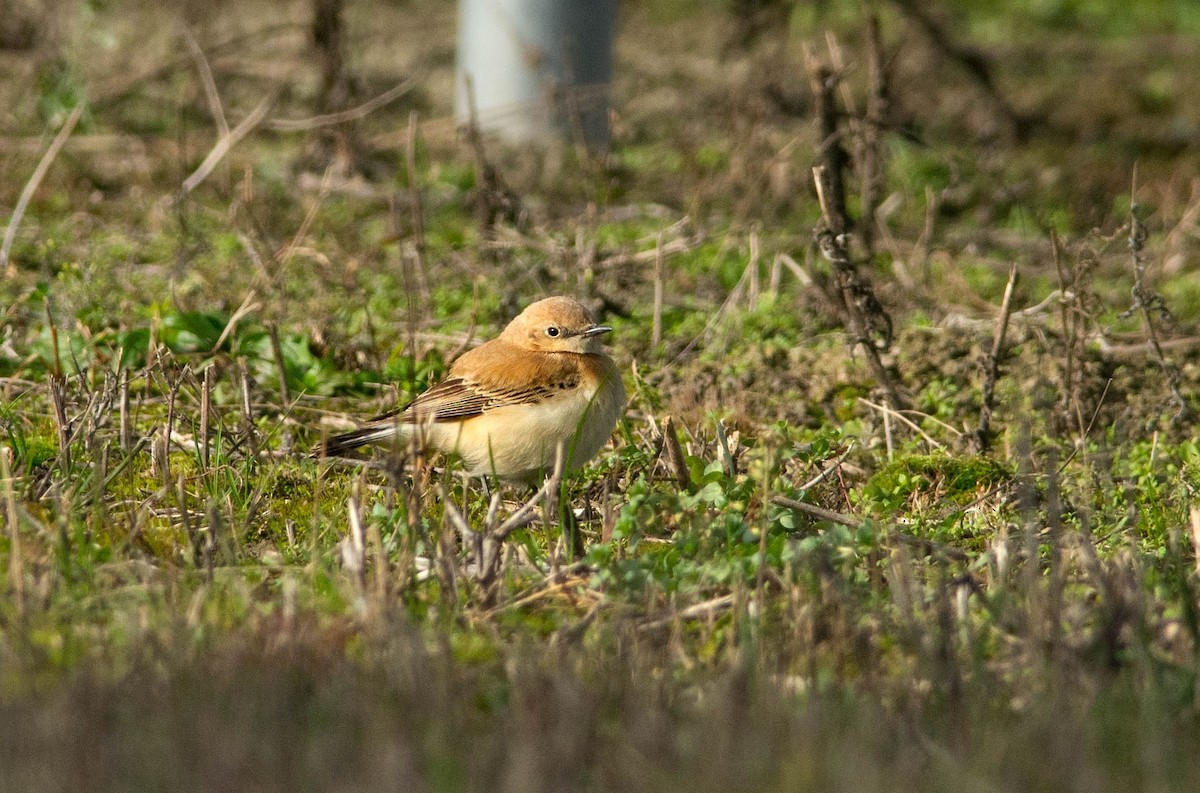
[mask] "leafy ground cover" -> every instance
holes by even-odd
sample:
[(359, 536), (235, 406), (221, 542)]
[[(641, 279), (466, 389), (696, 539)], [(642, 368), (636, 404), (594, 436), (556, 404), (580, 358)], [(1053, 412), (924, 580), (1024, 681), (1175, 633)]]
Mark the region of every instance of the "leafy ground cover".
[[(945, 31), (985, 55), (996, 89), (1024, 121), (1013, 126), (966, 67), (933, 45), (901, 3), (879, 6), (891, 110), (879, 129), (880, 193), (866, 214), (858, 143), (869, 98), (867, 29), (860, 3), (761, 4), (772, 24), (755, 29), (746, 4), (702, 6), (656, 1), (623, 6), (610, 157), (511, 150), (489, 141), (483, 155), (502, 181), (491, 183), (449, 116), (454, 10), (435, 3), (348, 4), (349, 66), (359, 102), (413, 78), (410, 92), (355, 122), (373, 164), (369, 179), (338, 165), (308, 173), (312, 106), (318, 75), (306, 56), (304, 7), (266, 2), (189, 7), (95, 3), (69, 7), (38, 52), (4, 53), (0, 203), (10, 212), (43, 151), (82, 97), (87, 108), (23, 216), (0, 291), (0, 415), (3, 593), (0, 603), (0, 776), (12, 790), (120, 789), (485, 790), (1195, 790), (1200, 783), (1200, 541), (1196, 252), (1200, 206), (1196, 13), (1172, 3), (942, 3)], [(309, 459), (314, 442), (436, 382), (456, 354), (491, 334), (532, 298), (567, 292), (591, 301), (611, 325), (631, 404), (609, 447), (583, 473), (537, 495), (464, 480), (449, 461), (381, 453), (350, 464)], [(822, 216), (809, 174), (819, 146), (804, 50), (840, 64), (852, 217), (868, 217), (851, 249), (893, 324), (882, 362), (905, 404), (892, 406), (830, 287), (836, 277), (813, 240)], [(213, 147), (218, 132), (201, 62), (232, 127), (272, 96), (265, 120), (186, 196), (178, 191)], [(202, 56), (178, 56), (184, 22)], [(487, 216), (499, 195), (516, 211)]]

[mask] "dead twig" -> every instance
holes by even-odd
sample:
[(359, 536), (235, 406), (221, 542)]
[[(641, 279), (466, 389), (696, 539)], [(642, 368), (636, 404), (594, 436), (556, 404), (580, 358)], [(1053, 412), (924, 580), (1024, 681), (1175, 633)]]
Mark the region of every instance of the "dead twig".
[(638, 626), (638, 630), (644, 632), (668, 626), (678, 621), (695, 619), (709, 616), (730, 607), (734, 603), (735, 597), (732, 593), (710, 599), (685, 608), (675, 614), (665, 617), (652, 619)]
[(661, 343), (662, 333), (662, 316), (664, 287), (663, 280), (663, 236), (660, 231), (656, 241), (653, 274), (653, 287), (654, 285), (651, 342), (651, 348), (658, 354)]
[(860, 203), (861, 207), (859, 228), (866, 250), (872, 252), (875, 234), (876, 214), (885, 185), (885, 151), (881, 143), (882, 135), (889, 117), (891, 104), (878, 14), (871, 13), (867, 21), (867, 63), (868, 87), (865, 112), (861, 126), (861, 151), (858, 165), (860, 173)]
[(999, 375), (1000, 365), (1012, 307), (1012, 298), (1018, 275), (1017, 265), (1014, 263), (1011, 267), (1003, 298), (990, 353), (986, 360), (980, 412), (979, 426), (973, 437), (976, 448), (980, 453), (987, 452), (991, 442), (991, 422), (993, 415), (995, 385)]
[(70, 113), (53, 139), (21, 192), (6, 229), (3, 241), (0, 245), (0, 267), (4, 268), (7, 277), (11, 278), (16, 275), (16, 271), (10, 259), (10, 254), (17, 230), (31, 200), (39, 185), (80, 119), (86, 106), (80, 102)]
[(880, 349), (872, 337), (872, 332), (882, 333), (884, 350), (891, 343), (891, 319), (878, 303), (870, 286), (857, 272), (850, 259), (845, 234), (834, 230), (845, 227), (845, 219), (834, 214), (833, 203), (827, 198), (828, 192), (825, 179), (826, 164), (813, 167), (813, 176), (825, 223), (816, 232), (817, 242), (823, 254), (832, 264), (852, 345), (861, 346), (878, 385), (883, 389), (890, 407), (896, 410), (904, 409), (905, 403), (880, 357)]
[(254, 420), (251, 391), (252, 385), (252, 380), (250, 376), (244, 359), (238, 358), (239, 389), (240, 390), (243, 428), (245, 435), (245, 440), (249, 448), (252, 457), (257, 459), (259, 451), (257, 429)]
[(1146, 283), (1146, 260), (1142, 254), (1148, 234), (1138, 215), (1141, 206), (1136, 202), (1137, 174), (1135, 168), (1132, 180), (1130, 215), (1129, 245), (1134, 273), (1134, 285), (1132, 289), (1133, 304), (1122, 316), (1127, 316), (1140, 311), (1150, 344), (1160, 369), (1166, 378), (1169, 389), (1177, 406), (1175, 422), (1180, 424), (1192, 415), (1192, 409), (1180, 391), (1178, 370), (1168, 362), (1159, 339), (1159, 334), (1155, 320), (1156, 316), (1170, 319), (1170, 314), (1161, 295), (1150, 290)]
[(749, 253), (749, 260), (747, 264), (747, 270), (749, 274), (747, 290), (747, 309), (752, 311), (758, 303), (761, 289), (760, 282), (760, 269), (761, 247), (759, 235), (757, 229), (752, 229), (748, 237)]
[(564, 470), (564, 458), (563, 451), (560, 447), (553, 472), (547, 479), (541, 488), (502, 524), (490, 533), (490, 537), (498, 543), (504, 540), (515, 531), (527, 525), (532, 521), (534, 512), (538, 504), (543, 501), (550, 492), (557, 491), (562, 481)]
[(879, 352), (889, 347), (892, 339), (892, 321), (875, 296), (872, 286), (858, 271), (850, 255), (848, 233), (852, 225), (847, 210), (844, 173), (849, 159), (840, 142), (839, 117), (835, 94), (838, 78), (808, 49), (805, 54), (813, 95), (820, 142), (819, 163), (811, 170), (822, 214), (822, 224), (815, 232), (816, 243), (832, 266), (839, 300), (852, 345), (861, 345), (865, 351), (868, 363), (890, 406), (898, 410), (905, 406), (890, 375), (883, 364)]
[(1099, 415), (1101, 409), (1109, 392), (1113, 379), (1109, 378), (1106, 382), (1105, 386), (1098, 400), (1088, 424), (1083, 429), (1080, 437), (1071, 452), (1059, 467), (1057, 472), (1060, 474), (1064, 471), (1066, 467), (1085, 446), (1084, 442), (1089, 435)]
[(670, 416), (665, 416), (662, 423), (661, 431), (673, 475), (677, 486), (682, 490), (687, 491), (691, 485), (691, 475), (687, 465), (686, 459), (676, 432), (674, 419)]
[(1190, 540), (1191, 538), (1194, 559), (1195, 573), (1200, 578), (1200, 507), (1192, 506), (1189, 511)]
[[(315, 196), (307, 208), (304, 216), (297, 230), (290, 240), (273, 254), (273, 261), (282, 264), (289, 260), (304, 241), (325, 199), (329, 193), (335, 170), (335, 164), (331, 162), (324, 171)], [(259, 272), (269, 279), (268, 269), (249, 236), (242, 234), (241, 239), (243, 246), (258, 267)]]
[(123, 369), (120, 374), (119, 407), (119, 445), (122, 450), (128, 450), (132, 443), (129, 409), (129, 396), (130, 374), (127, 369)]
[(596, 270), (608, 270), (628, 265), (651, 263), (657, 260), (660, 256), (664, 258), (675, 254), (689, 251), (697, 247), (706, 239), (702, 233), (697, 233), (690, 236), (683, 236), (672, 239), (653, 249), (633, 252), (615, 253), (598, 259), (595, 263)]
[(225, 327), (210, 351), (215, 352), (221, 349), (227, 339), (235, 332), (240, 321), (249, 315), (262, 308), (261, 304), (256, 301), (257, 293), (252, 288), (247, 294), (240, 306), (231, 316)]
[(822, 470), (819, 474), (800, 486), (799, 492), (807, 492), (818, 485), (839, 469), (846, 458), (854, 448), (855, 443), (851, 442), (840, 455)]
[(221, 136), (205, 158), (190, 176), (185, 179), (173, 200), (178, 201), (191, 192), (205, 180), (234, 146), (248, 134), (260, 125), (276, 100), (276, 95), (272, 94), (264, 99), (235, 127), (226, 135)]
[[(211, 455), (210, 438), (211, 394), (214, 368), (210, 365), (204, 369), (201, 395), (200, 418), (200, 435), (202, 470), (206, 473), (210, 470)], [(127, 390), (128, 376), (126, 372), (124, 383)]]
[[(1088, 342), (1094, 345), (1098, 353), (1106, 360), (1130, 363), (1140, 360), (1149, 352), (1153, 350), (1153, 344), (1149, 342), (1124, 344), (1112, 344), (1102, 337), (1098, 336), (1093, 338), (1089, 338)], [(1159, 341), (1159, 348), (1165, 352), (1171, 350), (1177, 350), (1187, 352), (1200, 347), (1200, 336), (1191, 336)]]
[(329, 126), (335, 126), (364, 118), (379, 109), (395, 101), (411, 91), (417, 83), (414, 79), (408, 78), (387, 91), (355, 107), (336, 112), (299, 119), (272, 119), (263, 123), (263, 128), (273, 131), (288, 132), (306, 132)]
[(291, 403), (290, 391), (288, 383), (287, 372), (277, 325), (273, 322), (267, 325), (268, 333), (274, 361), (277, 371), (282, 405), (286, 406)]
[[(119, 75), (98, 83), (89, 93), (93, 106), (102, 107), (122, 99), (133, 90), (169, 76), (172, 72), (187, 64), (191, 55), (181, 55), (142, 71), (131, 74), (127, 68), (121, 69)], [(283, 22), (238, 34), (204, 49), (204, 55), (208, 58), (230, 51), (255, 49), (260, 52), (266, 40), (293, 32), (302, 26), (294, 22)]]
[(59, 449), (59, 469), (65, 471), (71, 468), (71, 422), (68, 418), (66, 408), (67, 399), (66, 386), (66, 380), (60, 375), (52, 375), (49, 382), (49, 392), (54, 413)]
[[(886, 421), (891, 417), (897, 419), (907, 426), (919, 435), (928, 443), (935, 448), (943, 448), (944, 445), (936, 440), (922, 429), (913, 421), (903, 414), (904, 412), (892, 409), (887, 406), (874, 403), (859, 396), (858, 401), (870, 408), (880, 412)], [(944, 424), (941, 426), (949, 426)]]
[(844, 179), (845, 170), (849, 163), (849, 156), (842, 144), (835, 90), (840, 78), (827, 67), (819, 62), (811, 49), (806, 49), (805, 54), (818, 130), (818, 143), (817, 160), (825, 166), (824, 183), (826, 198), (822, 205), (823, 212), (827, 214), (827, 222), (839, 222), (835, 233), (842, 234), (849, 230)]
[(9, 575), (13, 601), (18, 615), (23, 615), (25, 599), (24, 570), (19, 528), (19, 518), (10, 460), (10, 450), (6, 447), (0, 447), (0, 477), (3, 481), (6, 520), (9, 538)]
[[(770, 498), (771, 504), (807, 514), (818, 519), (857, 529), (865, 522), (863, 518), (838, 512), (781, 495), (775, 495)], [(939, 542), (898, 531), (892, 530), (887, 535), (904, 544), (938, 554), (957, 561), (966, 561), (969, 557), (965, 551)]]
[(180, 33), (185, 45), (196, 67), (210, 112), (217, 127), (220, 139), (230, 135), (229, 126), (210, 65), (202, 49), (189, 28), (185, 25)]
[(488, 158), (479, 125), (473, 82), (469, 75), (465, 76), (469, 115), (469, 120), (462, 132), (474, 158), (476, 187), (472, 199), (481, 233), (481, 252), (490, 258), (494, 258), (494, 254), (487, 243), (494, 241), (496, 225), (504, 222), (516, 224), (521, 212), (520, 199), (504, 182), (498, 170)]
[(1084, 383), (1082, 362), (1086, 360), (1087, 330), (1089, 324), (1095, 324), (1088, 307), (1089, 297), (1089, 278), (1091, 267), (1087, 259), (1077, 257), (1069, 263), (1064, 255), (1063, 246), (1057, 233), (1052, 229), (1050, 233), (1051, 252), (1059, 281), (1061, 297), (1058, 301), (1062, 336), (1062, 362), (1061, 366), (1063, 383), (1061, 401), (1065, 413), (1074, 415), (1079, 433), (1084, 434), (1083, 388)]
[(863, 521), (859, 518), (785, 496), (781, 495), (771, 496), (770, 503), (774, 505), (802, 512), (818, 519), (852, 528), (858, 528)]
[(366, 558), (365, 533), (362, 524), (360, 500), (361, 496), (362, 480), (360, 476), (354, 483), (351, 496), (347, 499), (347, 510), (349, 529), (347, 536), (339, 543), (342, 565), (351, 575), (360, 593), (365, 593), (365, 566)]
[(412, 257), (415, 279), (425, 305), (429, 305), (432, 301), (430, 289), (426, 273), (426, 248), (424, 204), (417, 161), (418, 133), (419, 128), (417, 112), (413, 111), (409, 115), (405, 153), (405, 160), (408, 184), (410, 219), (410, 231), (413, 255)]
[(477, 543), (476, 571), (479, 583), (485, 592), (490, 592), (500, 572), (503, 544), (511, 534), (533, 522), (538, 505), (558, 495), (561, 487), (565, 469), (565, 448), (560, 444), (557, 450), (554, 468), (542, 487), (527, 500), (502, 523), (493, 528), (499, 500), (495, 497), (490, 506), (481, 534), (483, 539)]
[(1013, 136), (1019, 139), (1028, 133), (1029, 120), (1019, 114), (995, 84), (990, 65), (984, 55), (972, 48), (964, 46), (954, 41), (944, 25), (929, 12), (928, 5), (920, 0), (892, 0), (892, 4), (921, 31), (936, 52), (947, 61), (961, 68), (991, 105)]

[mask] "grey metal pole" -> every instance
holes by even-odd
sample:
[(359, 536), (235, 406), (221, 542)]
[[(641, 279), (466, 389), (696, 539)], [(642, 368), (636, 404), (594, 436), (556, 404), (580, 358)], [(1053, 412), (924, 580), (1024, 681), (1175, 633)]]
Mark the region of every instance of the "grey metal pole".
[(462, 124), (470, 120), (473, 104), (480, 128), (515, 142), (544, 142), (565, 138), (582, 141), (593, 151), (606, 149), (609, 141), (608, 105), (617, 0), (460, 0), (456, 84), (456, 116)]

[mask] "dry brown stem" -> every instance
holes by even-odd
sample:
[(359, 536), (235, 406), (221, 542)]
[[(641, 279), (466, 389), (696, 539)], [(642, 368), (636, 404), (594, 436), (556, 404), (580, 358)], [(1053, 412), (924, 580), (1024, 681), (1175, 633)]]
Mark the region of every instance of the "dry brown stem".
[(867, 21), (867, 44), (868, 88), (865, 113), (861, 127), (861, 141), (859, 163), (861, 213), (859, 228), (863, 243), (868, 251), (873, 250), (877, 208), (884, 190), (884, 151), (881, 143), (882, 133), (890, 113), (890, 97), (882, 43), (879, 18), (877, 14), (869, 14)]
[(266, 129), (283, 132), (304, 132), (316, 130), (324, 127), (335, 126), (362, 119), (379, 109), (395, 101), (411, 91), (417, 83), (412, 79), (406, 79), (392, 88), (357, 106), (336, 112), (318, 115), (300, 119), (272, 119), (264, 122), (262, 126)]
[(276, 99), (275, 94), (265, 98), (235, 127), (227, 135), (221, 136), (205, 158), (192, 174), (185, 179), (173, 200), (178, 201), (191, 192), (208, 177), (220, 162), (236, 144), (262, 122)]
[(476, 183), (473, 199), (482, 239), (481, 252), (494, 259), (489, 243), (495, 239), (494, 230), (497, 224), (503, 222), (515, 223), (520, 213), (520, 200), (504, 183), (499, 172), (488, 158), (479, 125), (473, 83), (469, 75), (465, 77), (469, 111), (469, 120), (462, 131), (474, 159)]
[(905, 404), (881, 359), (879, 350), (872, 338), (872, 332), (883, 333), (885, 345), (890, 342), (891, 328), (890, 318), (875, 299), (872, 288), (855, 270), (846, 247), (845, 235), (833, 232), (845, 219), (838, 219), (827, 197), (824, 174), (827, 166), (819, 165), (812, 170), (824, 219), (824, 226), (817, 230), (816, 237), (822, 252), (833, 266), (843, 311), (852, 344), (861, 346), (877, 383), (884, 391), (890, 407), (896, 410), (904, 409)]
[[(775, 495), (770, 498), (771, 504), (807, 514), (818, 519), (857, 529), (865, 522), (863, 518), (838, 512), (781, 495)], [(961, 549), (931, 540), (892, 530), (887, 535), (903, 544), (959, 561), (966, 561), (970, 556)]]
[(1132, 180), (1131, 194), (1129, 242), (1135, 281), (1132, 291), (1133, 304), (1126, 314), (1137, 311), (1141, 314), (1150, 345), (1160, 369), (1164, 375), (1177, 408), (1175, 423), (1180, 423), (1192, 416), (1192, 410), (1179, 388), (1179, 371), (1167, 360), (1159, 339), (1159, 332), (1155, 321), (1156, 317), (1170, 316), (1162, 296), (1149, 289), (1146, 282), (1146, 262), (1143, 252), (1147, 232), (1138, 215), (1139, 207), (1136, 199), (1137, 175), (1135, 168)]
[(10, 462), (10, 450), (6, 447), (0, 447), (0, 477), (3, 481), (6, 520), (9, 538), (9, 572), (10, 586), (14, 603), (18, 614), (23, 614), (25, 601), (24, 570), (19, 528), (19, 517)]
[(181, 34), (186, 47), (196, 67), (210, 112), (217, 127), (219, 139), (230, 135), (230, 130), (223, 106), (209, 62), (202, 49), (189, 28), (184, 25)]
[(11, 278), (15, 276), (15, 268), (10, 260), (10, 254), (17, 230), (24, 215), (28, 205), (46, 173), (71, 134), (84, 111), (86, 105), (79, 103), (70, 113), (48, 147), (23, 189), (11, 216), (0, 247), (0, 268), (4, 269), (7, 277)]
[(670, 416), (666, 416), (663, 420), (661, 430), (671, 469), (676, 483), (680, 489), (686, 491), (691, 487), (691, 477), (681, 445), (676, 432), (674, 419)]
[(961, 68), (988, 102), (1013, 136), (1019, 139), (1028, 132), (1029, 121), (1019, 114), (996, 86), (989, 63), (982, 53), (954, 41), (943, 24), (931, 14), (926, 4), (918, 0), (892, 0), (893, 5), (922, 32), (936, 53), (945, 60)]
[(416, 154), (419, 128), (417, 112), (413, 111), (409, 116), (405, 152), (405, 161), (408, 180), (408, 187), (410, 218), (410, 232), (412, 241), (414, 270), (418, 288), (426, 305), (431, 302), (431, 295), (426, 274), (425, 254), (426, 250), (424, 206), (419, 172), (417, 166)]
[(973, 437), (976, 448), (981, 453), (987, 451), (991, 442), (991, 421), (993, 416), (995, 387), (999, 374), (1007, 331), (1012, 310), (1012, 298), (1018, 275), (1017, 265), (1011, 266), (997, 322), (991, 352), (985, 362), (985, 371), (982, 392), (979, 425)]
[(267, 326), (274, 362), (276, 366), (282, 404), (287, 407), (291, 402), (290, 391), (287, 380), (287, 374), (277, 325), (272, 322)]

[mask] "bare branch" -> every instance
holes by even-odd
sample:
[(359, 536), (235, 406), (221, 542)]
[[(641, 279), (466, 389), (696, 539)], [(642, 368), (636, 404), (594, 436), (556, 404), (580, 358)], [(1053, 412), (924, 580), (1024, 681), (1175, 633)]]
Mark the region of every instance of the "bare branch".
[(1018, 275), (1017, 265), (1012, 264), (1005, 290), (993, 340), (991, 351), (987, 359), (983, 384), (979, 426), (974, 435), (975, 446), (979, 452), (986, 452), (991, 442), (991, 422), (993, 411), (994, 393), (1006, 336), (1012, 309), (1012, 298)]
[(337, 112), (300, 119), (273, 119), (264, 123), (263, 127), (272, 131), (289, 132), (305, 132), (329, 126), (334, 126), (361, 119), (410, 92), (417, 82), (412, 79), (407, 79), (387, 91), (355, 107)]
[(206, 56), (189, 28), (184, 26), (181, 34), (185, 44), (195, 64), (208, 105), (218, 130), (219, 138), (228, 137), (230, 131), (213, 74)]
[(229, 151), (243, 138), (261, 124), (275, 100), (276, 96), (272, 95), (263, 99), (254, 110), (226, 135), (220, 138), (201, 164), (183, 183), (174, 200), (178, 200), (191, 192), (208, 177)]
[(6, 230), (0, 249), (0, 267), (5, 268), (7, 277), (13, 277), (16, 272), (9, 259), (11, 249), (17, 230), (29, 203), (51, 165), (71, 134), (85, 109), (85, 104), (79, 103), (70, 113), (47, 149), (21, 193)]
[(1135, 281), (1132, 289), (1133, 303), (1126, 316), (1136, 311), (1141, 313), (1149, 342), (1177, 406), (1176, 422), (1182, 422), (1192, 415), (1192, 410), (1179, 388), (1179, 371), (1167, 361), (1155, 322), (1155, 315), (1170, 317), (1162, 296), (1150, 290), (1146, 284), (1146, 261), (1142, 254), (1148, 234), (1138, 215), (1140, 207), (1136, 199), (1137, 173), (1135, 168), (1132, 178), (1129, 235), (1128, 244), (1130, 248)]

